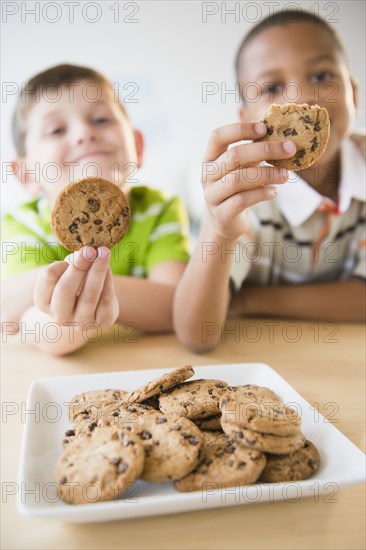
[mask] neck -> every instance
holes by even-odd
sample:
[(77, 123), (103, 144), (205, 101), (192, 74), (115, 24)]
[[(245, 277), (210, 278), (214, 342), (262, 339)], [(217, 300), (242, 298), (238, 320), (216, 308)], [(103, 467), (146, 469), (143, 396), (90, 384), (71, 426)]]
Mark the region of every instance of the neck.
[(322, 195), (330, 198), (335, 201), (337, 198), (340, 175), (340, 154), (339, 151), (333, 160), (322, 165), (317, 163), (301, 172), (301, 177), (312, 187)]

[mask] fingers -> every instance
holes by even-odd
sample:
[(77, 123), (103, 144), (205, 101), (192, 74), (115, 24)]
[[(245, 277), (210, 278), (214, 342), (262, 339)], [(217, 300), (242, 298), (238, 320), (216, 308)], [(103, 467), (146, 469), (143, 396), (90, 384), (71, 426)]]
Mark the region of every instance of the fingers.
[(76, 319), (83, 323), (95, 320), (96, 309), (102, 294), (109, 265), (110, 255), (110, 250), (105, 247), (100, 247), (98, 250), (98, 256), (92, 264), (85, 278), (84, 284), (77, 302), (74, 315)]
[(80, 250), (68, 256), (66, 262), (67, 268), (55, 287), (51, 300), (50, 309), (52, 317), (61, 325), (72, 318), (80, 287), (83, 285), (86, 275), (93, 265), (98, 253), (94, 248), (90, 247), (84, 247)]
[(96, 321), (101, 328), (108, 328), (115, 323), (118, 317), (119, 313), (119, 306), (118, 301), (115, 295), (114, 284), (112, 273), (109, 266), (107, 272), (105, 279), (104, 285), (99, 301), (96, 312)]
[(248, 165), (258, 164), (264, 161), (270, 161), (276, 159), (283, 159), (288, 158), (294, 155), (296, 151), (296, 145), (290, 140), (284, 141), (265, 141), (235, 146), (230, 149), (221, 155), (214, 163), (210, 163), (211, 180), (216, 181), (220, 179), (226, 174)]
[(263, 137), (266, 133), (267, 129), (265, 124), (260, 122), (240, 122), (227, 125), (215, 129), (211, 134), (209, 140), (206, 152), (204, 156), (204, 160), (209, 162), (215, 160), (226, 151), (229, 145), (244, 140), (254, 140)]
[(49, 313), (49, 309), (53, 293), (55, 288), (58, 283), (60, 278), (64, 274), (68, 267), (67, 263), (63, 261), (59, 261), (51, 264), (43, 269), (42, 270), (36, 280), (34, 292), (34, 305), (44, 313)]
[(276, 189), (272, 186), (263, 186), (261, 187), (238, 193), (231, 196), (214, 209), (215, 217), (224, 225), (228, 226), (237, 218), (242, 214), (245, 209), (256, 204), (261, 201), (271, 200), (276, 194)]
[(249, 167), (245, 167), (225, 175), (221, 180), (213, 182), (205, 188), (205, 199), (209, 205), (216, 206), (230, 197), (235, 194), (265, 185), (281, 184), (287, 181), (288, 175), (288, 171), (285, 169), (266, 166), (253, 166)]

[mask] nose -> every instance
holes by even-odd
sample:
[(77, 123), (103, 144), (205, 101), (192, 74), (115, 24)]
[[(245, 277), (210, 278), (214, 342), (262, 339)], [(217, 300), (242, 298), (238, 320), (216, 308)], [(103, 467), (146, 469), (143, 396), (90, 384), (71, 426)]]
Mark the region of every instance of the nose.
[(86, 122), (80, 122), (75, 128), (74, 140), (77, 145), (81, 145), (87, 143), (96, 141), (96, 133), (94, 128)]

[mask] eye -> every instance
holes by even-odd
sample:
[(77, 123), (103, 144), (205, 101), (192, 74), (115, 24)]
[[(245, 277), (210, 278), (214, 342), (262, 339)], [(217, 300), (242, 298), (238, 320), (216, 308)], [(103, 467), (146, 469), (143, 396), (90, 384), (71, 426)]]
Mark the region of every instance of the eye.
[(58, 135), (62, 135), (64, 133), (65, 129), (66, 128), (61, 127), (57, 127), (48, 132), (49, 135), (53, 135), (57, 136)]
[(313, 83), (318, 83), (330, 81), (333, 76), (331, 72), (329, 71), (321, 71), (311, 76), (310, 81)]
[(283, 89), (283, 85), (279, 83), (272, 83), (274, 84), (270, 84), (262, 90), (266, 94), (273, 95), (281, 93)]
[(97, 125), (108, 123), (107, 122), (110, 120), (106, 117), (99, 117), (93, 120), (94, 124), (98, 124)]

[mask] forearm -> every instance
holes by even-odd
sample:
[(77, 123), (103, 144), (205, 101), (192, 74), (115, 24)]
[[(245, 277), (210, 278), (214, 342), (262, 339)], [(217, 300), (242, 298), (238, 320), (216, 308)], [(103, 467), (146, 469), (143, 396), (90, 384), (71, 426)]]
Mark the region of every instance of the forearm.
[(353, 280), (289, 286), (244, 286), (232, 302), (231, 315), (262, 316), (343, 321), (364, 321), (366, 317), (365, 305), (366, 293), (366, 287), (364, 282), (354, 279)]
[(193, 255), (177, 288), (174, 301), (174, 326), (180, 340), (190, 349), (197, 352), (204, 352), (213, 348), (218, 342), (220, 331), (216, 329), (225, 320), (230, 297), (229, 283), (232, 255), (221, 254), (222, 250), (232, 250), (235, 243), (226, 241), (217, 236), (207, 221), (202, 230)]
[(25, 342), (33, 344), (41, 351), (56, 356), (61, 356), (69, 354), (84, 346), (92, 337), (92, 329), (85, 332), (79, 323), (71, 323), (67, 326), (62, 326), (58, 324), (48, 315), (40, 311), (35, 306), (31, 306), (23, 315), (20, 322), (20, 330), (23, 334)]
[(114, 276), (114, 284), (120, 310), (118, 322), (123, 324), (128, 323), (135, 323), (140, 331), (152, 333), (160, 333), (173, 331), (172, 309), (175, 289), (175, 285), (171, 285), (157, 282), (147, 279), (141, 279), (125, 276)]
[(2, 323), (11, 323), (18, 324), (25, 311), (33, 305), (33, 294), (37, 277), (43, 266), (42, 267), (38, 267), (12, 277), (2, 282), (1, 303), (1, 319)]

